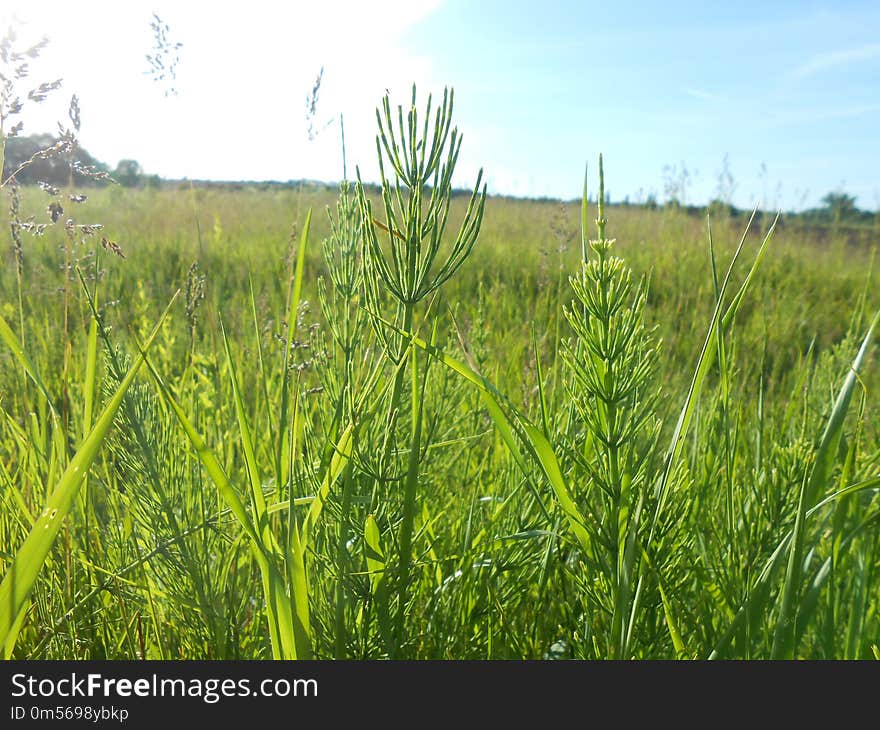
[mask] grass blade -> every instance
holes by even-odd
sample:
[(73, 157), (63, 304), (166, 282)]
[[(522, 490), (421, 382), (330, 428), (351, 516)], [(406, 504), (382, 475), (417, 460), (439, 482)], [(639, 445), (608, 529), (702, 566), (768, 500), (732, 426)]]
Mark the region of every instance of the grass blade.
[(246, 468), (250, 486), (254, 517), (257, 530), (260, 534), (264, 545), (277, 555), (281, 552), (269, 528), (265, 497), (262, 490), (262, 483), (257, 462), (252, 434), (245, 411), (234, 361), (225, 329), (221, 321), (220, 325), (227, 361), (242, 448), (244, 453)]
[(13, 631), (20, 611), (25, 607), (37, 578), (88, 471), (92, 464), (110, 428), (127, 391), (146, 359), (146, 350), (150, 347), (166, 318), (175, 299), (176, 294), (153, 329), (139, 356), (96, 421), (89, 435), (72, 458), (23, 544), (19, 549), (0, 586), (0, 645), (10, 649), (6, 644), (9, 633)]
[(290, 401), (290, 380), (288, 372), (288, 363), (294, 339), (301, 294), (303, 274), (311, 219), (311, 208), (307, 213), (300, 241), (288, 304), (287, 313), (287, 331), (281, 369), (282, 387), (278, 434), (276, 444), (275, 467), (276, 475), (280, 475), (278, 483), (283, 483), (285, 474), (283, 470), (284, 461), (283, 457), (284, 451), (286, 426)]
[(754, 273), (775, 228), (776, 222), (768, 230), (758, 254), (747, 276), (726, 313), (722, 316), (724, 296), (729, 284), (732, 272), (745, 243), (746, 237), (757, 212), (756, 208), (751, 216), (732, 259), (718, 293), (716, 304), (687, 395), (674, 431), (664, 470), (656, 488), (656, 505), (650, 533), (649, 543), (664, 507), (670, 479), (675, 464), (681, 451), (685, 437), (694, 414), (695, 407), (707, 375), (717, 353), (717, 348), (711, 346), (717, 336), (716, 330), (722, 325), (726, 330), (732, 322), (752, 279)]
[(837, 396), (828, 422), (820, 439), (815, 461), (809, 477), (802, 485), (784, 585), (780, 601), (780, 608), (770, 658), (794, 658), (796, 647), (797, 595), (801, 588), (802, 557), (804, 550), (804, 523), (807, 511), (814, 503), (818, 494), (829, 482), (841, 439), (843, 426), (860, 369), (873, 337), (874, 330), (880, 318), (880, 311), (875, 316)]
[(57, 417), (58, 411), (53, 400), (36, 369), (25, 352), (22, 345), (13, 331), (4, 318), (0, 314), (0, 338), (4, 341), (20, 364), (29, 378), (32, 380), (46, 400), (53, 414)]
[(822, 490), (828, 486), (841, 438), (843, 425), (851, 400), (854, 388), (880, 318), (880, 310), (874, 318), (846, 377), (836, 397), (829, 420), (819, 442), (816, 458), (807, 488), (806, 497), (807, 507), (812, 507)]
[(340, 436), (318, 494), (312, 502), (301, 529), (301, 541), (303, 550), (307, 549), (310, 539), (310, 532), (320, 517), (332, 486), (340, 477), (352, 455), (352, 448), (354, 429), (354, 425), (349, 425)]

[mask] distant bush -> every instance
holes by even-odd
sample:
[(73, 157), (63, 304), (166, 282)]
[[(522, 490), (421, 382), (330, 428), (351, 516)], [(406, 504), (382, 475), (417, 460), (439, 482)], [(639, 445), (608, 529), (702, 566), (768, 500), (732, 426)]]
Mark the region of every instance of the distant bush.
[(733, 205), (719, 198), (715, 198), (708, 204), (708, 213), (712, 218), (721, 217), (729, 218), (737, 215), (738, 211)]
[(136, 160), (128, 159), (122, 159), (118, 164), (112, 175), (115, 180), (125, 187), (133, 187), (140, 186), (144, 181), (144, 173), (140, 164)]

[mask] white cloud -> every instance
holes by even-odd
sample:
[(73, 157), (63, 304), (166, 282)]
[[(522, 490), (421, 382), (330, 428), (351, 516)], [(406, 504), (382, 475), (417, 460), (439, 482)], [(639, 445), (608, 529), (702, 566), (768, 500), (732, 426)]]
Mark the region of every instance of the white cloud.
[(815, 55), (806, 62), (789, 73), (790, 77), (796, 79), (802, 79), (830, 69), (864, 61), (869, 61), (880, 57), (880, 43), (874, 43), (859, 47)]
[(682, 91), (687, 95), (697, 99), (714, 103), (724, 101), (724, 98), (716, 94), (695, 88), (686, 88)]

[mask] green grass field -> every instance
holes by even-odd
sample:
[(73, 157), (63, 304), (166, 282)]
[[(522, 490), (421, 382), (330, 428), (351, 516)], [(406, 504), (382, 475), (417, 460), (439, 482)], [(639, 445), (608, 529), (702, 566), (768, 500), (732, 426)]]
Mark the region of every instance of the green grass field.
[[(402, 198), (394, 200), (394, 166), (386, 160), (395, 233), (379, 195), (316, 187), (95, 189), (76, 214), (75, 225), (102, 223), (102, 231), (52, 226), (39, 237), (20, 230), (4, 209), (1, 229), (13, 232), (0, 279), (0, 577), (0, 643), (6, 657), (45, 659), (126, 658), (880, 658), (880, 431), (873, 331), (879, 306), (874, 258), (877, 230), (819, 229), (765, 215), (711, 218), (670, 207), (655, 209), (491, 198), (468, 209), (470, 196), (453, 196), (427, 162), (411, 171), (404, 152)], [(24, 188), (20, 214), (45, 219), (46, 193)], [(451, 203), (445, 235), (437, 233)]]

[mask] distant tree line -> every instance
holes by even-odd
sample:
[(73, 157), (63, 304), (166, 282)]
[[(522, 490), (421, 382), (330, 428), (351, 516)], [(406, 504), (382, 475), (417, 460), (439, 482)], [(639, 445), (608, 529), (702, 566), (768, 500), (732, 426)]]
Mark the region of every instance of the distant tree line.
[(799, 214), (804, 220), (811, 223), (832, 224), (848, 224), (869, 223), (873, 221), (877, 214), (872, 212), (859, 209), (856, 205), (856, 197), (839, 191), (829, 193), (822, 198), (822, 207), (815, 208), (804, 211)]
[[(873, 224), (880, 219), (880, 211), (873, 212), (861, 209), (856, 206), (856, 197), (842, 192), (829, 192), (820, 201), (821, 205), (798, 212), (785, 212), (784, 218), (790, 221), (796, 221), (809, 226), (824, 226), (858, 227)], [(617, 205), (643, 207), (653, 210), (662, 208), (678, 210), (693, 216), (704, 216), (707, 212), (714, 219), (721, 218), (748, 218), (753, 210), (739, 208), (730, 203), (717, 198), (712, 200), (707, 206), (695, 205), (683, 205), (674, 198), (662, 204), (658, 202), (656, 196), (650, 194), (647, 199), (633, 204), (628, 197), (623, 200), (612, 203)]]
[[(126, 187), (135, 187), (159, 181), (157, 176), (145, 176), (142, 167), (137, 161), (128, 159), (120, 160), (115, 169), (96, 159), (87, 151), (79, 146), (71, 158), (65, 154), (49, 153), (59, 140), (51, 134), (36, 134), (31, 136), (11, 137), (6, 140), (2, 175), (4, 180), (14, 173), (18, 183), (22, 185), (44, 183), (57, 187), (63, 187), (69, 183), (72, 163), (101, 172), (108, 173), (117, 182)], [(107, 184), (88, 177), (76, 175), (73, 182), (78, 186)]]
[[(125, 187), (157, 186), (163, 181), (156, 175), (146, 176), (138, 161), (131, 159), (120, 160), (115, 169), (96, 159), (83, 148), (77, 148), (73, 160), (57, 155), (44, 156), (40, 153), (53, 148), (59, 139), (49, 134), (7, 138), (2, 176), (4, 180), (15, 171), (19, 184), (33, 184), (44, 183), (60, 188), (68, 184), (70, 177), (70, 163), (75, 162), (100, 172), (109, 173), (113, 180)], [(785, 217), (816, 225), (855, 225), (872, 223), (880, 214), (860, 209), (856, 206), (856, 197), (841, 191), (830, 192), (821, 199), (821, 206), (796, 213), (790, 213)], [(314, 181), (290, 181), (284, 182), (246, 182), (192, 181), (199, 186), (238, 189), (251, 186), (263, 189), (298, 185), (302, 182), (319, 186), (328, 185)], [(738, 209), (726, 200), (717, 197), (707, 205), (711, 216), (746, 217), (750, 212)], [(673, 194), (664, 207), (673, 207), (694, 215), (703, 215), (708, 208), (695, 205), (682, 205)], [(647, 199), (634, 204), (653, 209), (661, 207), (655, 195), (649, 195)], [(107, 183), (85, 177), (73, 180), (77, 186)], [(457, 189), (452, 192), (455, 197), (470, 195), (470, 191)], [(628, 197), (615, 204), (628, 206), (632, 204)], [(378, 187), (367, 183), (365, 187), (372, 192), (378, 191)], [(550, 198), (537, 198), (551, 202)]]
[[(859, 209), (856, 205), (856, 197), (840, 191), (827, 193), (820, 201), (821, 205), (795, 213), (791, 212), (786, 213), (785, 217), (791, 220), (797, 220), (804, 224), (826, 226), (855, 226), (873, 223), (880, 213)], [(729, 203), (716, 199), (709, 204), (708, 209), (713, 216), (724, 215), (735, 217), (747, 215), (751, 212), (738, 209)]]

